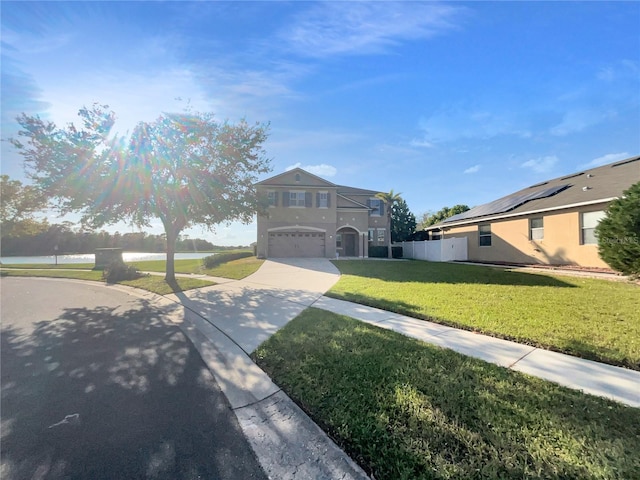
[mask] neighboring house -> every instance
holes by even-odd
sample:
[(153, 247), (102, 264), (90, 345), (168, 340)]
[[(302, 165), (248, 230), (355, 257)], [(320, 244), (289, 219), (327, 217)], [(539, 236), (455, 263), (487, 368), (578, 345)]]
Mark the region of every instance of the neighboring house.
[(256, 184), (258, 195), (269, 202), (263, 214), (258, 214), (257, 255), (262, 258), (295, 257), (368, 257), (369, 245), (387, 245), (389, 231), (388, 218), (384, 202), (376, 198), (377, 191), (335, 185), (300, 168), (296, 168), (267, 179)]
[(536, 263), (558, 265), (576, 265), (590, 267), (608, 267), (598, 254), (597, 241), (594, 231), (608, 204), (632, 185), (640, 181), (640, 156), (632, 158), (539, 183), (492, 202), (451, 217), (426, 229), (432, 239), (454, 237), (467, 237), (469, 261), (523, 263), (527, 264)]

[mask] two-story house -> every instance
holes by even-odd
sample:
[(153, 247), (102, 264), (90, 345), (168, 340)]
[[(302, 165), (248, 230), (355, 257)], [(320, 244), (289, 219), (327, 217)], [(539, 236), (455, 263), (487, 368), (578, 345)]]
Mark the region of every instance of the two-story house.
[(384, 202), (376, 197), (377, 191), (337, 185), (299, 168), (286, 172), (267, 179), (256, 184), (258, 195), (268, 200), (266, 211), (258, 215), (257, 246), (257, 255), (262, 258), (305, 257), (368, 257), (369, 245), (387, 245), (389, 237), (389, 221)]

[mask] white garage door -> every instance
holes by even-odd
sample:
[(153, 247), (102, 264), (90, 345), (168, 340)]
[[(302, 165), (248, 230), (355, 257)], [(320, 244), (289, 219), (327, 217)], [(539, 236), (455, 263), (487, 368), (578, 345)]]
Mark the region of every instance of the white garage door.
[(325, 257), (325, 237), (324, 233), (314, 232), (278, 232), (269, 234), (268, 256), (274, 258), (297, 257)]

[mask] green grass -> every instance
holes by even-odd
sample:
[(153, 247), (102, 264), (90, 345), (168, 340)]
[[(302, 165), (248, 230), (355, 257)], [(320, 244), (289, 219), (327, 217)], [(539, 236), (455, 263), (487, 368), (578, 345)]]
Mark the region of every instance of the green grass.
[(211, 269), (205, 269), (202, 273), (213, 276), (238, 280), (246, 277), (257, 271), (265, 261), (254, 257), (248, 257), (224, 263)]
[[(168, 284), (163, 277), (150, 275), (134, 280), (116, 282), (117, 283), (147, 290), (160, 295), (164, 295), (181, 291), (215, 285), (215, 283), (205, 280), (180, 277), (176, 278), (176, 284)], [(60, 278), (66, 278), (93, 281), (104, 282), (101, 271), (39, 270), (1, 269), (0, 275), (5, 276), (37, 277)]]
[(540, 478), (555, 479), (623, 479), (640, 478), (640, 410), (588, 395), (443, 349), (339, 315), (310, 308), (259, 347), (253, 355), (259, 365), (368, 472), (373, 473), (377, 480)]
[(640, 370), (640, 287), (635, 284), (574, 277), (527, 273), (487, 267), (416, 261), (392, 262), (334, 261), (342, 274), (338, 283), (328, 292), (329, 296), (372, 306), (419, 318), (567, 353), (581, 357)]
[[(238, 280), (244, 278), (258, 270), (264, 261), (254, 257), (247, 258), (226, 262), (214, 268), (208, 269), (204, 267), (202, 259), (184, 260), (175, 260), (175, 269), (176, 273), (197, 274), (202, 274)], [(151, 261), (131, 262), (135, 267), (142, 271), (157, 272), (166, 272), (166, 261), (160, 260), (158, 261)]]

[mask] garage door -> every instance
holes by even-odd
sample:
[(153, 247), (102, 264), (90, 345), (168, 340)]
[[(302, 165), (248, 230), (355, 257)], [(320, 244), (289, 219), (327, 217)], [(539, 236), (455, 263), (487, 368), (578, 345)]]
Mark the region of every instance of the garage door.
[(325, 237), (324, 233), (312, 232), (278, 232), (269, 234), (268, 256), (273, 258), (296, 257), (325, 257)]

